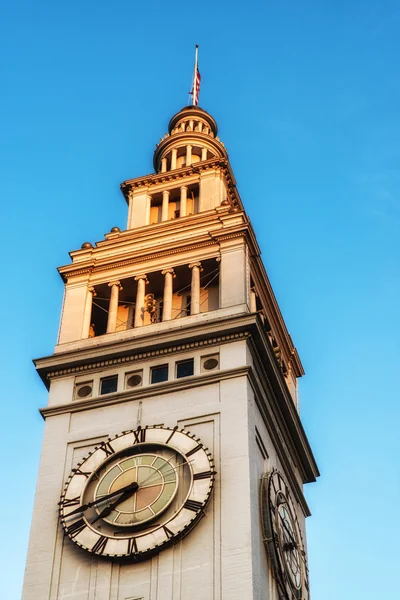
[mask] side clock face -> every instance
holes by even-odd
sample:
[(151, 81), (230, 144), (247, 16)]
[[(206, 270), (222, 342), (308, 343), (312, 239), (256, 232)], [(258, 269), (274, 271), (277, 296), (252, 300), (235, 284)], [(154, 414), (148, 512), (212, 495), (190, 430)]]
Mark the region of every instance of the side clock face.
[(202, 516), (212, 491), (215, 473), (211, 455), (198, 438), (181, 428), (147, 427), (124, 432), (99, 445), (73, 470), (67, 481), (59, 504), (60, 520), (66, 534), (75, 544), (94, 554), (116, 559), (142, 560), (159, 551), (164, 547), (186, 535)]
[(308, 573), (305, 550), (296, 513), (287, 484), (279, 471), (273, 470), (270, 474), (262, 477), (261, 484), (261, 510), (264, 541), (270, 557), (276, 579), (282, 595), (288, 600), (309, 600)]

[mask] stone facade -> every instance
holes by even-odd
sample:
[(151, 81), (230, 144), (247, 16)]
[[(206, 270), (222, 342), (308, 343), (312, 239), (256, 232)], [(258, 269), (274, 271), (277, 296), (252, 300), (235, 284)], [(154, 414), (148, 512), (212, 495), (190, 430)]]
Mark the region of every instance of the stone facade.
[[(210, 115), (197, 107), (186, 107), (171, 119), (169, 131), (157, 147), (154, 159), (156, 174), (123, 182), (121, 188), (129, 206), (127, 230), (114, 229), (94, 247), (88, 243), (71, 253), (72, 263), (59, 269), (66, 286), (59, 336), (53, 355), (36, 360), (37, 369), (49, 391), (48, 406), (40, 411), (46, 421), (22, 600), (237, 600), (241, 599), (278, 600), (278, 589), (264, 545), (260, 521), (259, 488), (261, 475), (277, 467), (289, 483), (305, 540), (304, 520), (310, 514), (301, 489), (304, 483), (315, 480), (318, 470), (299, 419), (296, 380), (303, 374), (302, 365), (287, 331), (261, 261), (256, 239), (239, 197), (224, 146), (217, 136), (217, 125)], [(108, 438), (139, 426), (182, 427), (199, 437), (214, 457), (216, 476), (212, 497), (196, 527), (176, 543), (140, 563), (112, 561), (85, 552), (66, 537), (59, 523), (58, 504), (68, 476), (85, 455)], [(154, 383), (154, 369), (163, 366), (167, 375), (163, 382)], [(189, 376), (179, 377), (179, 365), (187, 362), (193, 370)], [(108, 392), (104, 382), (111, 382), (114, 388)]]

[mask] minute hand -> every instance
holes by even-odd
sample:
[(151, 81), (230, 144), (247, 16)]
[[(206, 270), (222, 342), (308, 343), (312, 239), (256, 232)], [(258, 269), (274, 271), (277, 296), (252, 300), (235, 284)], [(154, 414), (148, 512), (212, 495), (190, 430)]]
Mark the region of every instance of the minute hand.
[(126, 492), (135, 492), (138, 488), (138, 483), (134, 482), (126, 486), (99, 498), (98, 499), (87, 503), (75, 509), (66, 515), (67, 517), (76, 513), (83, 512), (89, 508), (119, 494), (122, 494)]

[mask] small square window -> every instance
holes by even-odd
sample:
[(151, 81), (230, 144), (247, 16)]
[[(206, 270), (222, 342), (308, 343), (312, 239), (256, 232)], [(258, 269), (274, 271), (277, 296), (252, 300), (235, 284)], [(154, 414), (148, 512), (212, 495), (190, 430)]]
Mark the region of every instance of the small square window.
[(108, 377), (101, 379), (100, 384), (100, 394), (102, 395), (112, 393), (117, 391), (118, 381), (118, 376), (116, 375), (114, 376)]
[(176, 378), (183, 378), (188, 376), (192, 376), (194, 373), (194, 359), (191, 359), (182, 361), (176, 363)]
[(163, 382), (168, 380), (168, 364), (163, 365), (151, 368), (151, 383), (153, 384)]

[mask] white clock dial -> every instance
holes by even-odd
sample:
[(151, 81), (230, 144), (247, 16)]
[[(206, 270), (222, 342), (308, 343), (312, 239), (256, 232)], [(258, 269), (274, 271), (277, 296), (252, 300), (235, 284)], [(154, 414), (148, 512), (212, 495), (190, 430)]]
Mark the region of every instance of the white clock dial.
[(210, 453), (197, 437), (182, 429), (158, 427), (147, 427), (121, 433), (96, 448), (71, 473), (60, 501), (60, 520), (66, 534), (75, 544), (92, 553), (106, 557), (136, 560), (142, 560), (183, 536), (194, 526), (204, 513), (204, 509), (211, 495), (215, 474), (213, 461)]

